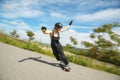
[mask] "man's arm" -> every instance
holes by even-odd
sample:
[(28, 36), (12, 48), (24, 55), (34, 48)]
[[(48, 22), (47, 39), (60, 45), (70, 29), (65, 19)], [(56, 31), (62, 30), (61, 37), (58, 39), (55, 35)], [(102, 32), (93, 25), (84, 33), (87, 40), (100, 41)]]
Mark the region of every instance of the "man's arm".
[(62, 32), (66, 30), (71, 26), (69, 25), (68, 25), (64, 27), (59, 31)]
[(44, 34), (49, 34), (53, 32), (51, 30), (47, 30), (47, 28), (43, 26), (41, 29)]
[(45, 34), (49, 34), (53, 32), (51, 30), (47, 30), (45, 31), (41, 31)]
[(61, 29), (60, 32), (62, 32), (66, 30), (70, 27), (73, 22), (73, 20), (71, 20), (69, 24)]

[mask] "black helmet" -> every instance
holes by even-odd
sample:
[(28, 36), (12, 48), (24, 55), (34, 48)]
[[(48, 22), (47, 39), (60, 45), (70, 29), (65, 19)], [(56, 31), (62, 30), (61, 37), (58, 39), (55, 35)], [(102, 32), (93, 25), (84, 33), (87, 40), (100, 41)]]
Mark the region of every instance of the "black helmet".
[(56, 23), (54, 28), (62, 28), (64, 26), (59, 22), (57, 23)]

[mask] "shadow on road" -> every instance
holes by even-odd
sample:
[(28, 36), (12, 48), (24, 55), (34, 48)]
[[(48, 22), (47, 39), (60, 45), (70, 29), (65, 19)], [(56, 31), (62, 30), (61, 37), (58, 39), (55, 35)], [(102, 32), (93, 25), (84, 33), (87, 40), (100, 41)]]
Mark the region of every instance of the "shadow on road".
[(60, 63), (53, 63), (43, 60), (39, 59), (42, 57), (35, 57), (37, 58), (33, 57), (30, 57), (23, 59), (17, 62), (23, 62), (27, 60), (31, 60), (43, 63), (56, 67), (60, 67), (59, 64)]

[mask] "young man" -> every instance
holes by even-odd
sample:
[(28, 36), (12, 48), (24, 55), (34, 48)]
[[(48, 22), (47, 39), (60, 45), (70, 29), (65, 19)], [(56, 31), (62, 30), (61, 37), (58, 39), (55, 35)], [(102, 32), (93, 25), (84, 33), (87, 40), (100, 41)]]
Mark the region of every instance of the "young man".
[[(49, 34), (50, 35), (50, 39), (51, 39), (51, 48), (52, 48), (53, 53), (56, 59), (59, 61), (61, 61), (61, 64), (63, 64), (65, 68), (71, 68), (69, 67), (69, 63), (65, 55), (61, 43), (59, 42), (60, 36), (59, 36), (59, 33), (60, 33), (66, 30), (67, 28), (69, 28), (71, 25), (73, 21), (70, 21), (69, 25), (66, 26), (66, 27), (63, 27), (63, 25), (61, 23), (57, 23), (55, 24), (54, 30), (50, 30), (49, 32), (46, 27), (43, 27), (41, 29), (44, 34)], [(63, 27), (63, 28), (62, 27)]]

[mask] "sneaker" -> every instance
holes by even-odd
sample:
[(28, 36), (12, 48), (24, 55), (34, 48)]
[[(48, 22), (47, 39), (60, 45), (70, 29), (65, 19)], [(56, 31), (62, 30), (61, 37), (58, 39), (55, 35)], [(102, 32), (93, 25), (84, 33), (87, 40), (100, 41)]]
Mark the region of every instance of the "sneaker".
[(63, 68), (70, 69), (71, 69), (70, 65), (68, 63), (67, 65), (62, 61), (59, 63), (65, 67)]
[(65, 64), (62, 60), (60, 63), (60, 64), (65, 66)]
[(67, 66), (66, 64), (64, 68), (71, 70), (71, 68), (69, 64)]

